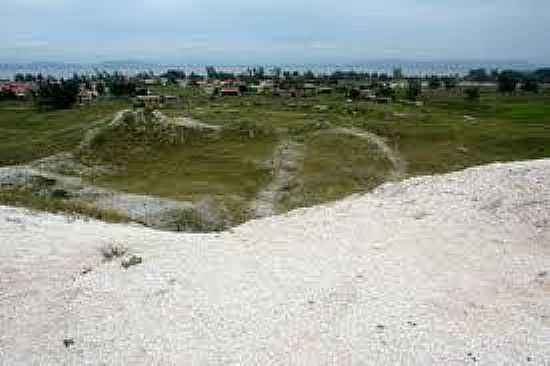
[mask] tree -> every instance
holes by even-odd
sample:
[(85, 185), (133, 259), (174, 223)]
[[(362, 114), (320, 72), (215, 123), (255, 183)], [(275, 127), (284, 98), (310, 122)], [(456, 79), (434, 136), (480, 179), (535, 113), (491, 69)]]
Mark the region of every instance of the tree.
[(352, 89), (348, 89), (346, 93), (347, 97), (354, 100), (359, 98), (361, 94), (360, 90), (356, 88), (350, 88)]
[(13, 100), (17, 99), (17, 96), (10, 90), (0, 90), (0, 101), (9, 100)]
[(80, 83), (78, 79), (73, 78), (68, 80), (62, 79), (58, 81), (49, 79), (40, 83), (35, 97), (35, 101), (39, 107), (44, 108), (60, 109), (69, 108), (76, 102), (80, 87)]
[(122, 96), (131, 96), (135, 95), (137, 87), (136, 83), (134, 81), (127, 78), (121, 73), (115, 73), (109, 77), (107, 84), (111, 93), (115, 96), (119, 97)]
[(479, 101), (480, 99), (481, 94), (480, 93), (480, 89), (477, 87), (472, 87), (474, 88), (469, 88), (464, 91), (466, 95), (466, 99), (470, 101)]
[(280, 67), (275, 67), (274, 69), (273, 67), (272, 73), (275, 79), (280, 79), (282, 71)]
[(96, 89), (99, 95), (101, 95), (105, 94), (105, 84), (102, 82), (100, 82), (96, 84)]
[(518, 72), (511, 70), (505, 70), (499, 74), (498, 79), (498, 88), (500, 92), (512, 92), (516, 90), (518, 84), (522, 78), (522, 75)]
[(305, 75), (303, 75), (306, 80), (311, 80), (315, 79), (315, 75), (314, 74), (311, 70), (307, 70), (304, 74)]
[(544, 83), (550, 83), (550, 68), (543, 68), (536, 70), (533, 74), (534, 76), (539, 82)]
[(376, 87), (375, 95), (378, 97), (385, 98), (392, 98), (392, 100), (395, 96), (395, 91), (385, 83), (378, 83)]
[(216, 69), (212, 66), (207, 66), (206, 69), (207, 77), (211, 79), (216, 78), (217, 78), (217, 74)]
[(165, 72), (166, 73), (161, 74), (161, 77), (165, 78), (169, 81), (168, 82), (172, 84), (176, 84), (178, 80), (182, 80), (186, 78), (186, 73), (183, 71), (170, 69)]
[(456, 88), (457, 84), (457, 79), (453, 77), (445, 77), (443, 80), (445, 88), (445, 89), (450, 90)]
[(472, 81), (483, 82), (490, 81), (491, 77), (487, 74), (487, 71), (483, 68), (478, 68), (480, 69), (476, 69), (470, 70), (468, 76), (466, 77), (467, 79)]
[(393, 71), (393, 79), (396, 80), (401, 80), (403, 77), (403, 73), (401, 68), (394, 68)]
[(421, 93), (422, 89), (421, 81), (418, 79), (410, 79), (408, 83), (408, 86), (406, 92), (406, 98), (410, 100), (416, 100)]
[(436, 76), (431, 76), (429, 80), (429, 88), (432, 89), (439, 89), (441, 85), (441, 83), (440, 79)]
[(538, 93), (539, 89), (539, 84), (536, 78), (535, 77), (530, 75), (530, 76), (525, 77), (522, 83), (521, 88), (523, 90), (529, 92)]

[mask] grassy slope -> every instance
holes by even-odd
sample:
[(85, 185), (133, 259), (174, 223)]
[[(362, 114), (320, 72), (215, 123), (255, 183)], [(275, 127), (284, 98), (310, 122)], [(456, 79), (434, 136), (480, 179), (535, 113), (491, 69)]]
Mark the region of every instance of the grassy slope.
[(125, 107), (129, 103), (120, 101), (100, 102), (90, 106), (78, 107), (67, 110), (61, 110), (42, 112), (36, 110), (26, 103), (12, 103), (4, 102), (0, 103), (0, 134), (1, 138), (0, 149), (0, 166), (19, 164), (60, 152), (73, 149), (81, 139), (84, 133), (90, 126), (94, 122), (110, 116), (116, 111)]
[(304, 204), (308, 205), (320, 203), (336, 199), (346, 195), (371, 189), (385, 181), (392, 167), (390, 162), (376, 147), (356, 137), (344, 135), (320, 134), (309, 137), (306, 141), (307, 148), (304, 163)]
[[(465, 102), (462, 97), (448, 97), (444, 95), (430, 99), (426, 108), (408, 110), (409, 115), (404, 118), (392, 118), (385, 120), (369, 120), (358, 122), (363, 127), (389, 138), (399, 149), (409, 163), (409, 175), (441, 173), (476, 165), (498, 161), (509, 161), (550, 157), (550, 95), (497, 96), (492, 93), (484, 96), (480, 102)], [(474, 117), (476, 121), (466, 121), (465, 115)]]

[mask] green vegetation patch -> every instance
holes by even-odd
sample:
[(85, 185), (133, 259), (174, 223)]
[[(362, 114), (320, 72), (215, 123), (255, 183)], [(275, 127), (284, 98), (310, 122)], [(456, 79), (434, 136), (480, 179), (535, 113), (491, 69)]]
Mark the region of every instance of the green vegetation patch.
[(113, 210), (101, 209), (93, 205), (81, 202), (70, 200), (64, 195), (60, 194), (54, 194), (50, 196), (40, 195), (34, 192), (23, 190), (15, 191), (0, 191), (0, 204), (20, 207), (24, 207), (41, 211), (56, 213), (64, 213), (74, 217), (86, 217), (115, 223), (126, 222), (130, 222), (129, 218)]
[(74, 149), (82, 139), (86, 131), (95, 123), (106, 118), (110, 118), (115, 112), (125, 107), (128, 102), (120, 101), (102, 101), (91, 105), (51, 111), (42, 111), (36, 108), (31, 104), (23, 102), (0, 102), (0, 166), (14, 165), (24, 163), (58, 153)]
[(392, 164), (377, 146), (359, 137), (329, 132), (323, 132), (310, 137), (306, 141), (307, 145), (304, 163), (303, 179), (304, 205), (316, 204), (341, 198), (352, 193), (368, 191), (387, 180), (393, 168)]

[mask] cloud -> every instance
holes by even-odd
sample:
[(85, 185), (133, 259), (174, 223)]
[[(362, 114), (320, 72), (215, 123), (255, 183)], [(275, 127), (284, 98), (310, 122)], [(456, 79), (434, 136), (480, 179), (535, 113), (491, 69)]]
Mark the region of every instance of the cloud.
[[(546, 43), (550, 36), (550, 3), (546, 0), (464, 0), (460, 2), (448, 0), (338, 0), (281, 0), (277, 1), (253, 0), (131, 0), (6, 0), (0, 15), (0, 23), (9, 31), (0, 33), (0, 59), (21, 56), (34, 58), (55, 57), (62, 60), (82, 60), (102, 58), (148, 57), (152, 59), (179, 60), (203, 58), (222, 61), (250, 59), (251, 63), (261, 60), (297, 62), (316, 59), (320, 62), (331, 59), (391, 57), (410, 58), (421, 57), (442, 58), (510, 58), (543, 59), (550, 56)], [(28, 34), (27, 39), (18, 38), (8, 30), (21, 31), (21, 27)]]

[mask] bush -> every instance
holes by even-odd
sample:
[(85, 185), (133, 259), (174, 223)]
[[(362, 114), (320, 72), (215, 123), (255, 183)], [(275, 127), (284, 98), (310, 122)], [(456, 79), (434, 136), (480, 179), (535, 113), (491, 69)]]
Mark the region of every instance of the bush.
[(472, 88), (470, 88), (465, 90), (466, 98), (467, 100), (472, 101), (479, 101), (480, 99), (480, 89), (476, 87)]
[(406, 92), (406, 98), (410, 100), (416, 100), (421, 93), (422, 89), (422, 86), (420, 80), (416, 79), (413, 79), (409, 80), (408, 85)]
[(515, 71), (507, 70), (500, 73), (498, 77), (498, 88), (500, 92), (512, 92), (516, 90), (518, 84), (522, 78), (521, 74)]
[(440, 80), (437, 76), (434, 76), (429, 79), (429, 88), (432, 89), (439, 89), (441, 85), (441, 81)]
[(528, 92), (538, 93), (539, 89), (539, 84), (537, 80), (532, 77), (528, 77), (524, 79), (524, 80), (521, 87), (522, 90)]
[(443, 80), (445, 88), (446, 90), (454, 89), (457, 85), (458, 84), (456, 78), (450, 77), (448, 77)]

